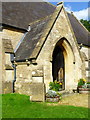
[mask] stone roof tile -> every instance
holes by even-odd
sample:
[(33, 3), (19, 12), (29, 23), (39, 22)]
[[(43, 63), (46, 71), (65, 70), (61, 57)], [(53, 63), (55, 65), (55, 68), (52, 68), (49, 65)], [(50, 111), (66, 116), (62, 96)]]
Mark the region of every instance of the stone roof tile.
[(3, 25), (8, 25), (19, 28), (27, 30), (29, 23), (30, 23), (37, 20), (41, 18), (43, 18), (51, 14), (55, 10), (55, 6), (46, 2), (42, 2), (44, 1), (40, 2), (2, 2), (2, 21)]
[(90, 46), (90, 34), (84, 27), (77, 19), (73, 14), (67, 13), (68, 16), (72, 27), (76, 38), (79, 45), (80, 44), (82, 43), (83, 45)]

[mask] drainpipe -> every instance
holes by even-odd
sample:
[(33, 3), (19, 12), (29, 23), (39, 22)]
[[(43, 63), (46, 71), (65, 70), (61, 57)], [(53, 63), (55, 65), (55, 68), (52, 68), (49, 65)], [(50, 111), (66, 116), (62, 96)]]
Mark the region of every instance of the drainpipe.
[[(16, 49), (14, 50), (14, 54), (17, 50), (18, 49), (24, 38), (31, 29), (30, 25), (28, 26), (27, 32), (23, 36), (22, 39), (20, 41), (17, 46)], [(15, 92), (14, 85), (16, 80), (16, 67), (17, 65), (14, 63), (12, 65), (14, 69), (14, 80), (13, 80), (13, 85), (12, 86), (13, 87), (13, 94)], [(14, 57), (15, 60), (15, 57)], [(14, 62), (15, 62), (15, 61)]]
[(16, 64), (13, 64), (14, 72), (14, 79), (12, 84), (13, 90), (13, 94), (15, 91), (14, 86), (16, 79)]

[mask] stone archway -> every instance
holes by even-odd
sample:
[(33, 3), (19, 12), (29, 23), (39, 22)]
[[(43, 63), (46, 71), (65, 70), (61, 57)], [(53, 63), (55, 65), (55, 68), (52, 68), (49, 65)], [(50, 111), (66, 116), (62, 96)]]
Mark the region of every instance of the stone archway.
[(74, 85), (74, 75), (73, 77), (74, 69), (75, 59), (74, 54), (72, 48), (67, 40), (62, 38), (62, 39), (59, 40), (56, 44), (53, 51), (52, 58), (52, 77), (53, 81), (55, 80), (59, 81), (63, 83), (62, 90), (65, 90), (72, 89)]
[(52, 71), (53, 81), (56, 81), (54, 80), (61, 82), (62, 84), (62, 90), (64, 90), (65, 86), (65, 81), (64, 83), (65, 79), (65, 67), (64, 60), (63, 49), (57, 44), (54, 50), (53, 54), (52, 67)]

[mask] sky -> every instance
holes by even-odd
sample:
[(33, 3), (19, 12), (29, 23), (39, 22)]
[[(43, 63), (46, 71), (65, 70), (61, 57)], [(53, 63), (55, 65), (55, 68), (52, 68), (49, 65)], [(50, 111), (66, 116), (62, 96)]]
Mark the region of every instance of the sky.
[[(72, 10), (73, 14), (80, 20), (81, 19), (87, 20), (90, 20), (90, 13), (89, 15), (90, 11), (90, 2), (64, 2), (64, 6), (66, 10), (66, 11), (71, 12)], [(57, 5), (57, 2), (51, 2), (52, 4)]]

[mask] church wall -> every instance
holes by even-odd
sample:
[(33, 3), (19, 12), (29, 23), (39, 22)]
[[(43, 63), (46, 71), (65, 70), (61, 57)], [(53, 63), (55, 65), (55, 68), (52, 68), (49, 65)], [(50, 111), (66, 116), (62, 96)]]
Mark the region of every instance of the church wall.
[[(17, 65), (17, 72), (16, 74), (17, 76), (15, 84), (15, 92), (19, 92), (18, 93), (30, 95), (31, 94), (30, 87), (31, 83), (45, 83), (46, 90), (47, 92), (49, 88), (49, 84), (52, 80), (53, 82), (52, 73), (52, 55), (56, 44), (59, 40), (63, 38), (64, 42), (63, 41), (63, 46), (65, 50), (64, 54), (65, 60), (65, 73), (66, 71), (65, 80), (66, 78), (65, 85), (65, 90), (71, 90), (77, 87), (77, 83), (80, 78), (82, 78), (82, 60), (80, 55), (81, 55), (79, 50), (78, 45), (73, 36), (74, 36), (70, 28), (70, 26), (67, 20), (65, 14), (63, 9), (62, 11), (56, 22), (53, 27), (53, 28), (50, 33), (36, 61), (37, 63), (37, 65), (30, 64), (28, 67), (27, 64), (25, 64), (19, 63), (22, 65)], [(68, 42), (65, 41), (66, 38)], [(48, 30), (48, 25), (47, 28)]]
[[(82, 78), (84, 73), (82, 71), (84, 70), (85, 66), (84, 66), (77, 42), (75, 39), (73, 32), (70, 27), (69, 19), (68, 19), (66, 14), (64, 10), (62, 8), (62, 10), (51, 31), (40, 53), (36, 61), (37, 63), (37, 65), (33, 65), (32, 63), (29, 65), (27, 65), (27, 63), (22, 64), (21, 62), (19, 66), (18, 64), (16, 67), (16, 72), (15, 91), (17, 93), (30, 95), (32, 94), (31, 91), (30, 85), (33, 83), (45, 83), (46, 88), (46, 92), (49, 88), (49, 84), (52, 80), (53, 82), (52, 71), (52, 56), (55, 46), (59, 40), (61, 40), (63, 37), (63, 41), (62, 45), (64, 49), (64, 53), (63, 51), (65, 62), (65, 90), (71, 90), (77, 87), (77, 83), (80, 78)], [(0, 61), (2, 61), (2, 80), (4, 84), (3, 89), (3, 93), (7, 93), (12, 92), (12, 82), (14, 79), (14, 70), (9, 68), (6, 68), (6, 65), (12, 66), (12, 64), (10, 60), (10, 54), (6, 53), (5, 52), (3, 46), (2, 48), (2, 57), (0, 57)], [(2, 34), (2, 38), (6, 39), (10, 39), (12, 43), (13, 47), (14, 50), (22, 38), (24, 34), (25, 33), (9, 28), (7, 29), (3, 29)], [(90, 49), (86, 48), (87, 47), (82, 47), (81, 51), (85, 52), (86, 55), (89, 61), (90, 57), (90, 55), (88, 58), (88, 50), (90, 53)], [(85, 62), (86, 68), (88, 68), (88, 63), (90, 66), (90, 63), (86, 61)], [(90, 70), (87, 70), (86, 73), (87, 77), (89, 76), (90, 72)], [(49, 27), (49, 25), (48, 25), (46, 29), (50, 28)], [(53, 19), (54, 15), (51, 19)], [(1, 44), (0, 42), (0, 46), (2, 46)], [(57, 9), (59, 7), (58, 5)], [(58, 13), (53, 13), (56, 14)]]
[(2, 57), (3, 55), (2, 62), (2, 93), (12, 93), (13, 91), (12, 83), (14, 79), (14, 72), (13, 67), (11, 70), (12, 65), (10, 61), (10, 54), (8, 53), (9, 54), (5, 53), (4, 48), (3, 47)]
[(10, 57), (10, 53), (5, 53), (5, 59), (6, 57), (5, 64), (12, 66), (12, 65)]
[(31, 88), (30, 87), (32, 83), (38, 84), (39, 83), (43, 83), (43, 78), (44, 80), (43, 75), (43, 69), (41, 65), (39, 66), (31, 64), (28, 66), (26, 65), (28, 64), (23, 63), (25, 64), (17, 65), (16, 69), (17, 71), (16, 70), (16, 75), (15, 90), (16, 94), (17, 93), (31, 95)]
[[(5, 53), (6, 51), (5, 52), (4, 48), (2, 44), (2, 93), (12, 93), (13, 89), (13, 85), (14, 75), (14, 70), (13, 70), (11, 61), (10, 57), (10, 53)], [(14, 30), (10, 28), (6, 29), (3, 29), (2, 32), (2, 39), (10, 39), (12, 43), (13, 47), (13, 49), (15, 49), (18, 43), (22, 37), (24, 33)]]
[[(59, 40), (63, 38), (66, 38), (69, 43), (68, 45), (67, 41), (65, 44), (65, 39), (64, 40), (63, 46), (65, 49), (64, 58), (65, 56), (65, 73), (66, 71), (65, 80), (66, 78), (65, 85), (65, 89), (67, 90), (71, 90), (77, 87), (77, 83), (80, 78), (82, 78), (82, 60), (79, 51), (78, 45), (74, 38), (71, 30), (66, 18), (64, 11), (62, 9), (62, 11), (56, 22), (43, 47), (36, 61), (37, 63), (37, 65), (32, 65), (32, 64), (28, 66), (26, 65), (18, 65), (17, 68), (17, 78), (15, 83), (15, 87), (16, 91), (17, 92), (30, 95), (31, 94), (30, 91), (29, 87), (26, 87), (30, 84), (34, 82), (35, 83), (40, 82), (44, 82), (46, 86), (46, 92), (49, 88), (49, 84), (52, 80), (53, 82), (52, 73), (52, 55), (56, 44)], [(69, 46), (71, 45), (72, 47)], [(75, 65), (74, 63), (75, 61)], [(40, 72), (41, 70), (41, 74)]]
[(85, 59), (84, 63), (85, 61), (85, 69), (86, 77), (85, 77), (89, 82), (90, 80), (90, 48), (85, 46), (83, 46), (80, 51), (84, 53), (86, 55), (84, 59)]
[(13, 47), (13, 49), (15, 49), (18, 43), (21, 39), (23, 37), (24, 33), (14, 30), (10, 29), (3, 29), (2, 35), (3, 33), (2, 38), (6, 39), (10, 39), (12, 43)]
[(80, 51), (84, 52), (88, 60), (90, 59), (90, 47), (83, 46)]
[(16, 68), (16, 75), (15, 88), (15, 92), (18, 93), (24, 94), (28, 94), (28, 92), (30, 92), (28, 84), (30, 84), (32, 81), (31, 77), (31, 73), (28, 66), (23, 64), (24, 65), (17, 65)]
[(0, 30), (0, 53), (1, 51), (0, 58), (0, 67), (1, 65), (0, 74), (0, 93), (2, 93), (2, 86), (3, 74), (2, 76), (3, 70), (3, 63), (2, 65), (3, 61), (3, 53), (2, 40), (2, 32)]
[(6, 59), (4, 49), (2, 45), (2, 81), (5, 81), (6, 77), (5, 70), (5, 61)]
[(5, 66), (4, 67), (6, 75), (5, 80), (5, 81), (10, 82), (12, 82), (14, 79), (14, 67), (13, 69), (11, 61), (11, 57), (10, 53), (5, 53)]
[[(58, 18), (55, 24), (54, 25), (53, 30), (52, 28), (51, 32), (48, 37), (47, 40), (44, 45), (38, 57), (37, 62), (40, 65), (44, 66), (44, 69), (47, 69), (44, 71), (45, 77), (44, 76), (44, 81), (46, 84), (46, 88), (48, 91), (49, 82), (52, 81), (53, 81), (52, 78), (52, 65), (51, 60), (52, 62), (52, 57), (53, 51), (57, 42), (62, 38), (65, 37), (68, 41), (72, 47), (73, 52), (74, 56), (74, 58), (73, 57), (69, 51), (68, 49), (67, 52), (69, 60), (71, 59), (71, 63), (72, 62), (70, 65), (70, 61), (66, 62), (67, 63), (66, 66), (67, 69), (66, 74), (67, 72), (66, 77), (66, 88), (67, 90), (70, 89), (76, 88), (78, 80), (82, 77), (82, 72), (81, 68), (82, 62), (79, 51), (77, 42), (75, 41), (72, 33), (67, 20), (65, 14), (63, 10), (62, 10), (59, 17)], [(75, 64), (72, 63), (75, 62)], [(74, 59), (75, 57), (75, 60), (72, 59)]]

